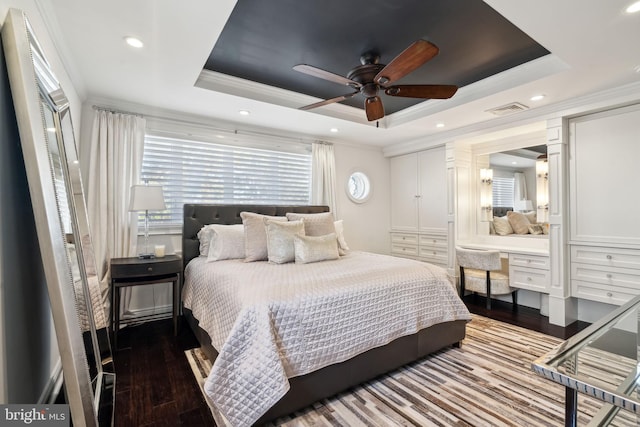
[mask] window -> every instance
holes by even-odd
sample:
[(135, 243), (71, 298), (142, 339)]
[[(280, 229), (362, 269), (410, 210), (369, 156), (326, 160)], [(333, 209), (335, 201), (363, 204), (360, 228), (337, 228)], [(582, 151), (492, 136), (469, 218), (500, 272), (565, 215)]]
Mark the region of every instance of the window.
[(492, 186), (493, 206), (496, 207), (514, 207), (514, 177), (499, 177), (493, 176)]
[(149, 212), (151, 226), (180, 226), (183, 221), (183, 204), (188, 203), (301, 205), (309, 204), (311, 191), (311, 154), (307, 149), (296, 152), (281, 151), (235, 145), (224, 145), (206, 141), (171, 138), (147, 135), (145, 140), (141, 178), (151, 184), (162, 185), (167, 210), (163, 212)]

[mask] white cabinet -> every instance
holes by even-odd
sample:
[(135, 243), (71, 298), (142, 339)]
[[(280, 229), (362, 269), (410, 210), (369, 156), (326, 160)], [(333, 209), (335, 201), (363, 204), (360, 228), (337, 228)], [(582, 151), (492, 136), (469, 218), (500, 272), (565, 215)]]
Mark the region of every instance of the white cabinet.
[(571, 283), (573, 296), (613, 304), (621, 305), (636, 295), (640, 294), (640, 251), (631, 249), (573, 245), (571, 249)]
[(509, 253), (509, 279), (511, 287), (519, 288), (548, 294), (550, 286), (550, 279), (549, 256), (530, 255), (526, 254)]
[(415, 153), (395, 157), (390, 160), (391, 184), (391, 227), (393, 231), (441, 232), (447, 229), (447, 182), (445, 148), (443, 146)]
[(391, 255), (407, 257), (421, 260), (445, 267), (447, 267), (448, 259), (447, 220), (447, 184), (445, 146), (414, 153), (391, 158)]
[(570, 134), (569, 192), (570, 200), (570, 276), (572, 296), (612, 304), (622, 304), (640, 293), (640, 231), (637, 214), (640, 204), (635, 188), (640, 179), (640, 169), (637, 164), (640, 157), (640, 105), (636, 105), (602, 112), (572, 119), (569, 126)]

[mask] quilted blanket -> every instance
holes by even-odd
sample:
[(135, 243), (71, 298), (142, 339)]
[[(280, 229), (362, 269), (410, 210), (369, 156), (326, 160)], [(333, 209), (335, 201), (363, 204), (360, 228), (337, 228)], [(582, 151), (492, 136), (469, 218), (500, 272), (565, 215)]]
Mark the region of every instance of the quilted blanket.
[(347, 360), (369, 349), (385, 345), (396, 339), (437, 323), (471, 318), (469, 312), (461, 301), (443, 269), (426, 263), (363, 252), (352, 252), (337, 260), (308, 264), (273, 264), (266, 262), (245, 263), (241, 260), (231, 260), (208, 263), (201, 257), (192, 260), (185, 270), (184, 305), (191, 310), (203, 329), (211, 336), (213, 346), (220, 352), (204, 385), (207, 397), (229, 424), (236, 426), (250, 426), (289, 390), (288, 378), (303, 375), (329, 365)]

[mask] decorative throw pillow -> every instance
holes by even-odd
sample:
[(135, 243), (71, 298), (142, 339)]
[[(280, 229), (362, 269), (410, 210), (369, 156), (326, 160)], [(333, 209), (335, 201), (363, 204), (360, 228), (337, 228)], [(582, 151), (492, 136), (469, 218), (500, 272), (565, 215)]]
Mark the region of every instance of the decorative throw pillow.
[(529, 212), (525, 212), (524, 215), (529, 221), (532, 225), (533, 224), (537, 223), (537, 212), (535, 211), (531, 211)]
[(295, 255), (294, 236), (298, 234), (304, 236), (305, 232), (303, 220), (285, 222), (281, 221), (274, 221), (270, 219), (265, 219), (267, 242), (268, 261), (274, 263), (281, 264), (295, 261)]
[(507, 214), (507, 218), (512, 228), (516, 234), (528, 234), (529, 230), (528, 228), (530, 224), (529, 220), (528, 220), (523, 213), (510, 211)]
[(244, 228), (242, 224), (224, 225), (216, 224), (211, 226), (210, 231), (211, 235), (207, 258), (207, 262), (219, 261), (229, 259), (239, 259), (245, 257)]
[(268, 260), (267, 238), (264, 220), (265, 218), (277, 221), (287, 221), (287, 217), (270, 216), (249, 212), (241, 212), (240, 215), (243, 221), (244, 228), (245, 248), (245, 262)]
[(337, 239), (335, 232), (324, 236), (306, 236), (294, 235), (295, 256), (295, 263), (311, 263), (320, 261), (338, 259), (339, 257)]
[(495, 226), (493, 221), (490, 221), (489, 224), (489, 234), (494, 235), (496, 234), (496, 231)]
[(496, 234), (504, 236), (504, 235), (513, 234), (513, 230), (507, 217), (494, 217), (493, 222)]
[(350, 250), (344, 236), (344, 229), (343, 220), (339, 220), (334, 222), (335, 232), (336, 232), (340, 255), (345, 255), (346, 251)]
[(334, 222), (333, 214), (329, 212), (322, 213), (312, 214), (290, 213), (286, 213), (286, 216), (289, 221), (304, 219), (305, 233), (308, 236), (320, 236), (336, 232)]
[(528, 228), (530, 234), (535, 235), (543, 234), (544, 233), (544, 229), (543, 225), (539, 224), (530, 224)]

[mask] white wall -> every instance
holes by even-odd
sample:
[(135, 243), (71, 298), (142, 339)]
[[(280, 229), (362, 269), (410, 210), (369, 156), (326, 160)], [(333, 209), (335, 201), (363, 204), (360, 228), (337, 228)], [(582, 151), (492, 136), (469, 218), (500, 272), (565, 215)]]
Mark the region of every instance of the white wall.
[[(0, 159), (0, 224), (2, 247), (0, 251), (0, 334), (0, 403), (37, 403), (57, 372), (60, 358), (55, 337), (42, 265), (39, 256), (38, 244), (19, 142), (15, 127), (15, 119), (7, 87), (3, 81), (2, 98), (4, 110), (0, 119), (3, 130)], [(69, 79), (34, 0), (3, 0), (0, 4), (0, 19), (3, 23), (9, 8), (18, 8), (26, 12), (43, 50), (71, 103), (75, 128), (79, 130), (81, 100)]]

